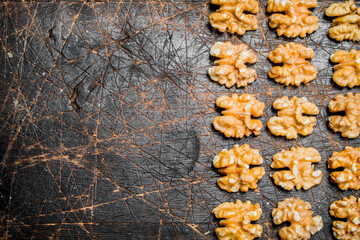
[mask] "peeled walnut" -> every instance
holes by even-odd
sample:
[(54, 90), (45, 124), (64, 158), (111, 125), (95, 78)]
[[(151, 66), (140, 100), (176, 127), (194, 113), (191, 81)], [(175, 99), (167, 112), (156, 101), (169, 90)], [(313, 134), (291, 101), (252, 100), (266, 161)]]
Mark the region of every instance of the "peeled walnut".
[(245, 86), (249, 83), (252, 83), (257, 77), (256, 71), (252, 69), (248, 69), (244, 63), (255, 63), (257, 60), (257, 58), (253, 51), (248, 51), (248, 47), (246, 44), (234, 45), (229, 42), (217, 42), (211, 47), (210, 54), (221, 59), (215, 61), (215, 66), (209, 69), (208, 72), (209, 75), (212, 80), (218, 82), (222, 85), (224, 85), (229, 88), (236, 84), (238, 88), (239, 87)]
[(249, 145), (245, 144), (241, 146), (235, 145), (233, 149), (228, 150), (224, 149), (220, 152), (214, 157), (213, 162), (214, 167), (219, 168), (220, 173), (227, 176), (219, 178), (217, 182), (220, 188), (229, 192), (238, 192), (240, 188), (241, 192), (247, 192), (249, 188), (254, 190), (257, 186), (257, 182), (262, 178), (265, 173), (264, 167), (257, 167), (250, 169), (249, 168), (250, 165), (258, 165), (262, 164), (263, 160), (257, 149), (251, 149)]
[(338, 112), (345, 112), (345, 116), (329, 116), (329, 126), (333, 131), (337, 132), (341, 132), (343, 137), (351, 138), (355, 138), (359, 136), (360, 132), (360, 93), (352, 94), (354, 93), (347, 93), (345, 97), (342, 95), (337, 95), (334, 99), (329, 102), (329, 109), (331, 113)]
[(259, 135), (261, 131), (262, 127), (261, 121), (257, 120), (251, 118), (251, 116), (257, 117), (261, 117), (263, 115), (265, 104), (255, 99), (256, 98), (249, 94), (243, 94), (239, 96), (236, 94), (234, 94), (230, 97), (226, 96), (222, 96), (218, 97), (216, 101), (216, 105), (222, 108), (224, 108), (227, 110), (222, 111), (223, 116), (219, 116), (214, 118), (213, 123), (215, 129), (223, 133), (227, 137), (232, 137), (241, 138), (245, 135), (248, 136), (251, 134)]
[(244, 203), (237, 199), (236, 203), (228, 202), (223, 203), (215, 208), (213, 212), (217, 218), (226, 218), (220, 221), (220, 227), (215, 230), (217, 236), (219, 240), (228, 240), (232, 239), (247, 240), (251, 240), (257, 237), (260, 237), (262, 233), (262, 226), (257, 224), (254, 225), (250, 223), (261, 218), (262, 211), (258, 203), (253, 205), (249, 200)]
[(320, 183), (322, 178), (322, 174), (321, 170), (314, 171), (312, 163), (321, 162), (321, 157), (318, 151), (312, 147), (306, 148), (302, 147), (296, 148), (292, 147), (289, 151), (283, 151), (274, 155), (273, 160), (271, 167), (277, 169), (285, 168), (289, 168), (291, 170), (284, 170), (276, 172), (272, 176), (276, 185), (279, 185), (285, 189), (290, 190), (296, 187), (297, 190), (302, 189), (307, 190), (316, 185)]
[(334, 39), (338, 41), (349, 40), (360, 41), (360, 9), (356, 6), (354, 1), (351, 0), (344, 3), (334, 3), (329, 6), (326, 10), (325, 14), (330, 17), (338, 17), (333, 20), (331, 26), (332, 26), (329, 30), (329, 36)]
[(275, 50), (271, 51), (268, 57), (272, 62), (277, 63), (281, 63), (285, 64), (282, 67), (278, 66), (272, 68), (268, 73), (269, 77), (274, 79), (277, 82), (288, 85), (290, 84), (298, 86), (303, 82), (306, 83), (311, 81), (316, 78), (317, 73), (317, 69), (306, 60), (305, 59), (314, 57), (314, 52), (311, 48), (305, 47), (300, 44), (296, 43), (287, 43), (284, 45), (279, 45)]
[(314, 8), (318, 6), (317, 0), (268, 0), (267, 11), (270, 12), (283, 12), (286, 14), (273, 14), (270, 16), (270, 20), (269, 24), (271, 28), (275, 28), (278, 36), (284, 35), (287, 37), (297, 37), (295, 36), (305, 37), (307, 33), (308, 35), (315, 31), (319, 28), (318, 19), (316, 16), (312, 16), (312, 12), (307, 9)]
[(244, 11), (249, 12), (254, 14), (259, 12), (259, 6), (257, 0), (211, 0), (211, 4), (220, 5), (220, 8), (214, 13), (210, 14), (209, 20), (211, 25), (215, 28), (224, 33), (227, 29), (231, 34), (236, 33), (242, 36), (248, 30), (257, 30), (257, 19), (255, 15), (249, 14), (245, 14)]
[(335, 237), (338, 239), (345, 240), (347, 239), (356, 240), (360, 239), (360, 202), (355, 196), (351, 196), (348, 198), (344, 197), (343, 200), (335, 201), (330, 207), (330, 215), (337, 218), (345, 218), (349, 220), (345, 222), (343, 221), (334, 221), (332, 229)]
[(352, 49), (349, 53), (343, 50), (333, 52), (335, 53), (330, 57), (331, 61), (340, 64), (335, 65), (334, 70), (333, 79), (338, 85), (343, 87), (347, 86), (351, 88), (355, 86), (360, 86), (360, 52)]
[(305, 136), (310, 134), (313, 130), (313, 125), (314, 127), (317, 118), (313, 117), (303, 116), (303, 114), (315, 115), (319, 113), (319, 109), (317, 108), (315, 104), (309, 102), (305, 97), (302, 98), (292, 97), (290, 101), (287, 96), (285, 96), (274, 101), (273, 106), (274, 108), (279, 110), (278, 115), (269, 119), (267, 125), (271, 132), (273, 134), (277, 136), (285, 136), (289, 139), (297, 138), (297, 133)]
[(351, 189), (358, 190), (360, 189), (360, 147), (355, 148), (348, 146), (343, 151), (339, 152), (334, 152), (332, 156), (328, 159), (328, 167), (332, 169), (342, 168), (345, 170), (341, 171), (333, 172), (329, 175), (332, 182), (337, 183), (339, 188), (343, 190)]
[(282, 228), (279, 232), (279, 235), (282, 240), (295, 240), (300, 239), (305, 240), (310, 239), (311, 236), (321, 230), (323, 226), (322, 217), (318, 216), (312, 217), (314, 213), (310, 210), (312, 206), (307, 202), (302, 201), (301, 199), (297, 198), (290, 197), (285, 199), (284, 201), (278, 203), (278, 207), (272, 210), (273, 222), (278, 225), (284, 222), (290, 222), (290, 226)]

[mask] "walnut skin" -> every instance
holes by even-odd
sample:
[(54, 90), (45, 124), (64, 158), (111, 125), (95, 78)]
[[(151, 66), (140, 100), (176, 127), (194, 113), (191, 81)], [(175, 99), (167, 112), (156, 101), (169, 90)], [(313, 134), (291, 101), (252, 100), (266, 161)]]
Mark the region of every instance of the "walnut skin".
[(322, 217), (318, 216), (312, 217), (313, 213), (310, 209), (311, 209), (311, 205), (307, 202), (305, 202), (298, 198), (287, 198), (283, 201), (278, 203), (278, 207), (272, 210), (273, 222), (277, 225), (287, 221), (291, 224), (289, 227), (284, 227), (279, 231), (279, 235), (282, 240), (296, 240), (300, 239), (305, 240), (310, 239), (311, 236), (321, 230), (323, 226)]
[(360, 86), (360, 51), (352, 50), (349, 52), (342, 50), (333, 52), (335, 53), (330, 57), (332, 62), (340, 64), (335, 65), (334, 69), (333, 80), (340, 86), (345, 87), (347, 86), (351, 88), (355, 86)]
[(348, 146), (343, 151), (339, 152), (334, 152), (332, 156), (328, 160), (328, 167), (331, 169), (344, 168), (343, 171), (332, 172), (330, 175), (330, 180), (335, 183), (337, 183), (339, 188), (343, 190), (353, 189), (358, 191), (360, 188), (360, 147), (355, 148)]
[(209, 20), (211, 25), (215, 28), (224, 33), (226, 30), (231, 33), (236, 33), (242, 36), (248, 30), (257, 30), (257, 19), (255, 15), (249, 14), (245, 14), (244, 11), (249, 12), (255, 14), (259, 12), (259, 6), (257, 0), (211, 0), (211, 4), (220, 5), (220, 8), (214, 13), (210, 14)]
[(329, 36), (334, 39), (338, 41), (349, 40), (360, 41), (360, 9), (356, 6), (354, 1), (351, 0), (344, 3), (334, 3), (329, 6), (326, 10), (325, 14), (330, 17), (338, 17), (333, 20), (331, 26), (332, 26), (329, 30)]
[(256, 98), (249, 94), (243, 94), (239, 96), (236, 94), (234, 94), (230, 97), (226, 96), (222, 96), (218, 97), (216, 101), (216, 105), (222, 108), (224, 108), (227, 110), (222, 111), (223, 116), (219, 116), (214, 118), (213, 123), (215, 129), (223, 133), (227, 137), (232, 137), (241, 138), (245, 135), (248, 136), (251, 134), (259, 135), (261, 131), (262, 127), (261, 121), (251, 118), (251, 116), (257, 117), (261, 117), (263, 115), (265, 104), (255, 99)]
[(220, 58), (220, 59), (215, 61), (215, 67), (209, 68), (208, 73), (210, 77), (213, 81), (219, 82), (219, 84), (224, 85), (229, 88), (236, 84), (237, 87), (241, 87), (253, 82), (257, 77), (256, 71), (252, 69), (248, 69), (244, 63), (255, 63), (257, 60), (257, 58), (253, 51), (248, 51), (248, 47), (246, 44), (234, 45), (229, 42), (216, 42), (212, 47), (210, 53), (213, 56)]
[(277, 63), (281, 63), (285, 64), (281, 67), (279, 66), (273, 67), (268, 73), (268, 77), (273, 78), (277, 82), (288, 85), (290, 84), (294, 85), (299, 86), (302, 82), (307, 83), (313, 80), (317, 76), (317, 71), (316, 67), (312, 65), (305, 59), (314, 57), (314, 52), (311, 48), (305, 47), (300, 44), (296, 43), (287, 43), (284, 45), (279, 45), (275, 50), (271, 51), (268, 57), (272, 62)]
[(322, 174), (321, 170), (314, 171), (312, 163), (321, 162), (321, 157), (318, 151), (312, 147), (306, 148), (302, 147), (296, 148), (292, 147), (289, 151), (283, 151), (274, 155), (273, 160), (271, 167), (276, 169), (283, 168), (288, 168), (291, 170), (284, 170), (276, 172), (272, 176), (276, 185), (279, 185), (285, 189), (290, 190), (296, 187), (297, 190), (302, 189), (307, 190), (316, 185), (320, 183), (322, 178)]
[(263, 160), (257, 149), (251, 149), (249, 145), (245, 144), (241, 146), (235, 145), (233, 149), (228, 150), (224, 149), (220, 152), (214, 157), (213, 162), (214, 167), (219, 168), (220, 173), (227, 176), (219, 178), (217, 182), (220, 188), (229, 192), (238, 192), (240, 188), (241, 192), (247, 192), (249, 188), (254, 190), (257, 186), (257, 182), (262, 178), (265, 173), (264, 167), (257, 167), (250, 169), (249, 168), (250, 165), (258, 165), (262, 164)]
[(360, 93), (352, 94), (354, 93), (347, 93), (346, 96), (341, 95), (337, 95), (334, 99), (329, 102), (329, 109), (332, 113), (336, 112), (340, 112), (344, 111), (346, 116), (329, 116), (329, 126), (333, 131), (337, 132), (341, 132), (343, 137), (351, 138), (355, 138), (359, 136), (360, 132)]
[(232, 239), (243, 240), (251, 240), (257, 237), (260, 237), (262, 233), (262, 226), (257, 224), (254, 225), (250, 223), (261, 218), (262, 211), (258, 203), (253, 205), (249, 200), (244, 203), (237, 199), (236, 203), (228, 202), (223, 203), (215, 208), (213, 212), (217, 218), (226, 218), (220, 221), (220, 227), (215, 230), (217, 236), (219, 240), (228, 240)]
[(346, 222), (342, 221), (334, 221), (332, 229), (335, 237), (341, 240), (360, 240), (360, 202), (355, 196), (351, 196), (348, 198), (344, 197), (343, 200), (335, 201), (330, 207), (330, 215), (339, 218), (344, 218), (348, 219)]
[(312, 12), (307, 9), (310, 8), (314, 8), (318, 6), (317, 0), (268, 0), (267, 12), (283, 12), (286, 14), (273, 14), (270, 16), (270, 20), (269, 24), (271, 28), (275, 28), (278, 36), (284, 35), (287, 37), (297, 37), (295, 36), (305, 37), (307, 33), (308, 35), (315, 31), (319, 28), (318, 19), (316, 16), (312, 16)]
[(315, 104), (309, 102), (305, 97), (302, 98), (292, 97), (290, 101), (287, 96), (285, 96), (274, 101), (273, 106), (274, 108), (279, 110), (278, 115), (269, 119), (267, 125), (271, 132), (273, 134), (277, 136), (285, 136), (289, 139), (293, 139), (297, 138), (297, 133), (305, 136), (310, 134), (313, 130), (313, 125), (314, 127), (317, 118), (313, 117), (303, 116), (303, 114), (314, 115), (318, 114), (319, 110)]

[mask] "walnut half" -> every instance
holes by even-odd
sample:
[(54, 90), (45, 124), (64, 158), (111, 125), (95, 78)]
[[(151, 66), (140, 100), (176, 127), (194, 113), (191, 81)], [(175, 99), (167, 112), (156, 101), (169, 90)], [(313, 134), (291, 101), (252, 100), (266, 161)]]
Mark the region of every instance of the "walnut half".
[(334, 39), (338, 41), (349, 40), (360, 41), (360, 9), (356, 6), (354, 1), (350, 0), (343, 3), (334, 3), (329, 6), (326, 10), (325, 14), (330, 17), (338, 17), (333, 20), (331, 26), (332, 26), (329, 30), (329, 36)]
[(208, 73), (210, 77), (213, 81), (219, 82), (219, 84), (224, 85), (229, 88), (236, 84), (237, 87), (241, 87), (253, 82), (257, 77), (256, 71), (253, 69), (248, 69), (244, 63), (255, 63), (257, 60), (257, 58), (253, 51), (248, 51), (248, 47), (246, 44), (234, 45), (229, 42), (217, 42), (211, 47), (210, 54), (213, 56), (220, 58), (220, 59), (215, 61), (215, 67), (209, 68)]
[(307, 33), (308, 35), (315, 31), (319, 28), (318, 19), (316, 16), (312, 16), (312, 12), (307, 9), (314, 8), (318, 6), (317, 0), (268, 0), (267, 12), (283, 12), (286, 14), (273, 14), (270, 16), (270, 20), (269, 24), (271, 28), (275, 28), (278, 36), (284, 35), (287, 37), (297, 37), (295, 36), (305, 37)]
[(341, 132), (343, 137), (351, 138), (355, 138), (359, 136), (360, 132), (360, 93), (352, 94), (354, 93), (347, 93), (346, 96), (341, 95), (337, 95), (334, 99), (329, 102), (329, 109), (331, 113), (338, 112), (345, 112), (345, 116), (329, 116), (329, 126), (333, 131), (337, 132)]
[(257, 149), (252, 149), (247, 143), (241, 146), (235, 145), (233, 149), (228, 150), (224, 149), (221, 151), (214, 157), (213, 162), (214, 167), (219, 168), (220, 173), (227, 176), (219, 178), (217, 182), (220, 188), (225, 190), (229, 192), (238, 192), (240, 188), (241, 192), (247, 192), (249, 188), (254, 190), (257, 186), (257, 182), (262, 178), (265, 173), (264, 167), (257, 167), (249, 169), (250, 165), (258, 165), (262, 164), (263, 160)]
[(351, 88), (355, 86), (360, 86), (360, 51), (357, 51), (353, 49), (348, 52), (343, 50), (335, 51), (330, 58), (331, 62), (338, 63), (340, 64), (335, 65), (334, 69), (333, 80), (340, 86), (345, 87), (347, 86)]
[(282, 228), (279, 232), (280, 238), (283, 240), (296, 240), (300, 239), (305, 240), (310, 239), (311, 236), (321, 230), (323, 226), (322, 217), (318, 216), (312, 217), (313, 213), (310, 209), (311, 209), (311, 205), (307, 202), (305, 202), (298, 198), (287, 198), (283, 201), (278, 203), (278, 207), (272, 210), (273, 222), (278, 225), (284, 222), (290, 222), (290, 226)]
[(290, 190), (295, 187), (298, 191), (301, 187), (306, 190), (320, 183), (322, 178), (322, 174), (321, 170), (314, 171), (312, 163), (321, 162), (321, 157), (318, 151), (312, 147), (306, 148), (302, 147), (296, 148), (292, 147), (289, 151), (283, 151), (274, 155), (273, 160), (271, 167), (277, 169), (285, 168), (289, 168), (291, 170), (284, 170), (276, 172), (272, 176), (274, 180), (275, 184), (279, 185), (285, 189)]
[(285, 96), (274, 101), (273, 106), (275, 109), (279, 110), (278, 115), (269, 119), (267, 125), (271, 132), (273, 134), (277, 136), (286, 136), (286, 138), (291, 139), (297, 138), (297, 133), (305, 136), (310, 134), (313, 130), (313, 125), (314, 127), (317, 118), (313, 117), (303, 116), (303, 114), (314, 115), (318, 114), (319, 110), (315, 104), (309, 102), (305, 97), (302, 98), (292, 97), (290, 101), (287, 96)]
[(332, 172), (330, 175), (330, 180), (335, 183), (337, 183), (339, 188), (343, 190), (353, 189), (358, 191), (360, 188), (360, 147), (355, 148), (348, 146), (343, 151), (339, 152), (334, 152), (332, 156), (328, 160), (328, 167), (331, 169), (343, 168), (343, 171)]
[(307, 83), (311, 81), (315, 78), (317, 74), (317, 70), (315, 66), (312, 65), (305, 59), (314, 57), (314, 52), (312, 48), (302, 46), (301, 44), (295, 43), (287, 43), (284, 45), (279, 45), (275, 50), (271, 51), (268, 57), (272, 62), (277, 63), (281, 63), (285, 64), (282, 67), (278, 66), (274, 67), (268, 72), (268, 76), (275, 79), (275, 81), (284, 84), (288, 85), (290, 84), (294, 85), (299, 86), (302, 82)]
[(215, 230), (217, 236), (219, 240), (228, 240), (232, 239), (245, 240), (251, 240), (257, 237), (260, 237), (262, 233), (262, 226), (257, 224), (254, 225), (250, 222), (260, 219), (262, 212), (259, 204), (257, 203), (253, 205), (249, 200), (244, 203), (237, 199), (236, 203), (228, 202), (223, 203), (215, 208), (213, 212), (217, 218), (224, 218), (225, 220), (220, 220), (220, 227)]
[(222, 96), (218, 97), (216, 101), (216, 105), (222, 108), (224, 108), (227, 110), (222, 111), (223, 116), (219, 116), (214, 118), (213, 123), (214, 128), (219, 131), (223, 133), (227, 137), (232, 137), (241, 138), (245, 135), (248, 136), (252, 134), (259, 135), (261, 131), (262, 127), (261, 121), (256, 119), (252, 119), (251, 116), (257, 117), (261, 117), (264, 111), (265, 105), (264, 103), (257, 100), (256, 98), (249, 94), (243, 94), (239, 96), (236, 94), (234, 94), (230, 97), (226, 96)]
[(249, 14), (245, 14), (244, 11), (249, 12), (254, 14), (259, 12), (259, 6), (257, 0), (211, 0), (211, 4), (220, 5), (220, 8), (214, 13), (210, 14), (209, 20), (211, 25), (215, 28), (224, 33), (227, 29), (231, 34), (236, 33), (242, 36), (248, 30), (257, 30), (257, 19), (255, 15)]
[(334, 221), (332, 229), (335, 237), (342, 240), (360, 240), (360, 202), (355, 196), (351, 196), (348, 198), (344, 197), (343, 200), (336, 201), (330, 206), (330, 210), (329, 212), (331, 216), (338, 218), (346, 218), (347, 220), (346, 222), (342, 221)]

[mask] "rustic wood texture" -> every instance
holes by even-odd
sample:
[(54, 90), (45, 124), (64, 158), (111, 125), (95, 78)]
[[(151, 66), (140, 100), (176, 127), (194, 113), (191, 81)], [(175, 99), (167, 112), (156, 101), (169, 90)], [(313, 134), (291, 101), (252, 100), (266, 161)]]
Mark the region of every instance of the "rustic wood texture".
[[(307, 37), (292, 40), (314, 48), (315, 56), (311, 61), (319, 71), (317, 78), (308, 84), (297, 87), (280, 85), (266, 76), (272, 65), (267, 59), (268, 52), (292, 39), (277, 37), (275, 31), (269, 28), (265, 0), (260, 1), (259, 28), (240, 36), (215, 31), (209, 24), (208, 17), (216, 8), (206, 0), (91, 2), (69, 1), (19, 1), (0, 3), (0, 140), (1, 148), (0, 185), (0, 237), (6, 239), (216, 239), (214, 232), (219, 223), (210, 211), (221, 203), (238, 199), (259, 202), (264, 213), (258, 222), (264, 229), (262, 239), (278, 239), (278, 230), (285, 225), (276, 226), (272, 223), (271, 210), (286, 197), (298, 197), (311, 203), (313, 211), (323, 217), (324, 228), (311, 239), (334, 239), (331, 232), (332, 217), (327, 213), (331, 202), (353, 195), (359, 197), (358, 191), (340, 191), (335, 184), (330, 183), (327, 161), (334, 151), (341, 151), (348, 145), (358, 148), (360, 139), (348, 140), (327, 128), (328, 103), (335, 95), (348, 93), (349, 88), (339, 88), (332, 80), (333, 66), (328, 59), (335, 50), (360, 49), (357, 43), (347, 41), (340, 43), (332, 40), (326, 35), (332, 20), (324, 16), (325, 8), (334, 1), (319, 1), (319, 6), (312, 11), (319, 17), (320, 29)], [(228, 139), (212, 128), (212, 119), (221, 114), (214, 102), (219, 95), (245, 92), (253, 94), (266, 104), (265, 113), (260, 119), (265, 126), (268, 119), (277, 113), (271, 106), (274, 99), (284, 96), (306, 97), (321, 109), (312, 135), (293, 140), (272, 136), (266, 126), (259, 137), (253, 136), (241, 139)], [(264, 160), (265, 175), (256, 190), (245, 193), (229, 193), (222, 190), (215, 183), (220, 175), (212, 165), (212, 158), (222, 149), (245, 143), (260, 150)], [(206, 72), (215, 60), (209, 56), (209, 48), (217, 41), (245, 42), (257, 53), (259, 61), (250, 68), (256, 69), (259, 78), (253, 83), (243, 88), (226, 88), (210, 80)], [(321, 184), (306, 191), (287, 191), (275, 185), (269, 176), (276, 171), (270, 168), (273, 154), (293, 146), (314, 147), (320, 152), (323, 160), (314, 167), (324, 173)], [(359, 92), (359, 87), (354, 87), (351, 92)]]

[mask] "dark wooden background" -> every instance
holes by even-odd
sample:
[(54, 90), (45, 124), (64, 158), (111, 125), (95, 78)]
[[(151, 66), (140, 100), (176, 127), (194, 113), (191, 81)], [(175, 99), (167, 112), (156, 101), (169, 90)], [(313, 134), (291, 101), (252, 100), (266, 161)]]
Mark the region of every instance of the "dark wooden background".
[[(333, 132), (327, 126), (329, 113), (327, 107), (329, 100), (339, 93), (359, 92), (359, 88), (341, 88), (332, 82), (333, 65), (329, 61), (329, 56), (336, 50), (360, 49), (358, 44), (346, 41), (341, 43), (332, 40), (326, 35), (332, 20), (324, 16), (325, 9), (332, 1), (320, 1), (314, 12), (320, 20), (320, 29), (306, 38), (295, 38), (294, 41), (310, 46), (316, 51), (312, 62), (319, 71), (317, 78), (308, 84), (295, 87), (281, 86), (266, 76), (272, 65), (267, 59), (268, 53), (279, 45), (292, 40), (282, 37), (277, 37), (274, 30), (269, 29), (265, 0), (260, 1), (259, 28), (242, 36), (220, 33), (210, 27), (207, 16), (216, 9), (207, 0), (91, 2), (20, 1), (0, 2), (0, 143), (1, 155), (0, 178), (0, 237), (6, 239), (215, 239), (214, 231), (218, 223), (210, 211), (224, 201), (249, 200), (260, 204), (264, 213), (258, 222), (264, 229), (262, 239), (278, 239), (277, 233), (282, 226), (272, 224), (271, 210), (286, 197), (298, 197), (311, 203), (314, 213), (323, 216), (324, 228), (311, 239), (332, 239), (331, 224), (333, 220), (328, 213), (329, 206), (334, 201), (350, 195), (360, 196), (357, 191), (341, 191), (329, 181), (327, 160), (334, 151), (341, 151), (346, 146), (359, 146), (360, 138), (348, 140)], [(214, 103), (219, 95), (245, 92), (253, 94), (266, 104), (265, 113), (260, 119), (265, 126), (268, 119), (276, 114), (271, 105), (276, 98), (283, 96), (304, 96), (321, 109), (312, 135), (291, 140), (271, 135), (266, 127), (259, 136), (240, 139), (228, 139), (212, 128), (212, 119), (220, 114)], [(215, 182), (220, 175), (212, 166), (212, 158), (222, 149), (245, 143), (259, 149), (265, 160), (263, 166), (266, 172), (257, 189), (246, 193), (228, 193), (219, 189)], [(236, 43), (245, 42), (256, 52), (259, 59), (253, 66), (259, 77), (254, 83), (242, 88), (227, 88), (211, 81), (207, 75), (207, 69), (214, 64), (208, 52), (214, 42), (227, 40)], [(322, 183), (307, 191), (285, 190), (275, 185), (270, 177), (272, 157), (275, 153), (293, 146), (314, 147), (321, 153), (322, 161), (315, 166), (324, 172)]]

